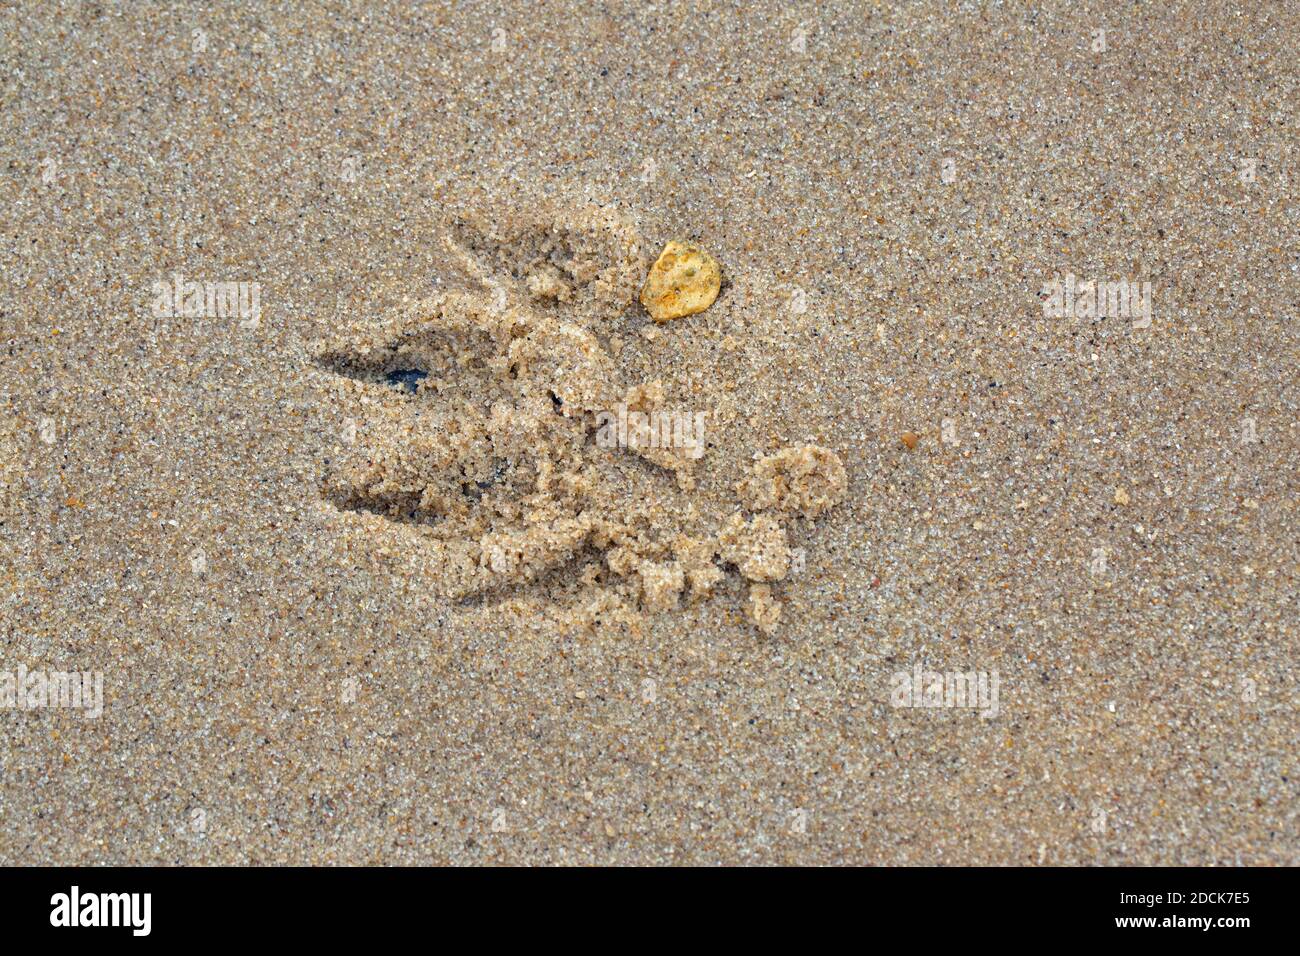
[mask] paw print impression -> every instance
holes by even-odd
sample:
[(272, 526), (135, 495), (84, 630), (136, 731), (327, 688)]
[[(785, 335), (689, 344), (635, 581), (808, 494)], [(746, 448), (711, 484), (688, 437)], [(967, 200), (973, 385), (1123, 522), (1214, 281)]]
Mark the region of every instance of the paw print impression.
[(316, 354), (345, 416), (358, 421), (357, 439), (323, 479), (322, 494), (371, 546), (420, 553), (432, 589), (463, 599), (491, 599), (526, 590), (581, 607), (662, 612), (708, 596), (731, 576), (762, 587), (760, 628), (774, 630), (780, 611), (770, 589), (790, 568), (786, 523), (795, 513), (819, 514), (844, 494), (845, 476), (837, 457), (825, 449), (791, 450), (743, 482), (736, 503), (706, 501), (696, 490), (696, 469), (709, 466), (683, 417), (662, 415), (670, 405), (660, 382), (627, 382), (606, 341), (634, 310), (647, 272), (646, 248), (627, 216), (614, 208), (502, 205), (456, 214), (447, 223), (445, 245), (471, 284), (467, 290), (448, 291), (341, 333)]

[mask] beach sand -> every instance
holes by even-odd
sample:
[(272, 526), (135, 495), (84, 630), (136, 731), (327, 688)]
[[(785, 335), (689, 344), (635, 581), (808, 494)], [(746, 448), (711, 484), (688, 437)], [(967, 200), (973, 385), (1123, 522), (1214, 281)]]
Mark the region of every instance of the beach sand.
[[(1300, 88), (1295, 3), (755, 4), (168, 5), (56, 4), (0, 8), (3, 300), (0, 316), (0, 676), (77, 672), (102, 678), (102, 715), (68, 706), (0, 709), (0, 863), (323, 864), (1300, 864), (1297, 540)], [(637, 300), (648, 267), (672, 239), (691, 241), (721, 263), (721, 293), (707, 311), (655, 324)], [(699, 458), (599, 445), (593, 413), (637, 398), (670, 412), (706, 415)], [(739, 489), (762, 458), (809, 445), (842, 462), (844, 486), (810, 514)], [(261, 311), (173, 308), (183, 283), (250, 283)], [(1082, 282), (1150, 283), (1150, 308), (1089, 315)], [(905, 691), (972, 673), (998, 698), (950, 708)], [(1044, 291), (1056, 280), (1072, 293), (1067, 314)], [(409, 351), (401, 329), (435, 330)]]

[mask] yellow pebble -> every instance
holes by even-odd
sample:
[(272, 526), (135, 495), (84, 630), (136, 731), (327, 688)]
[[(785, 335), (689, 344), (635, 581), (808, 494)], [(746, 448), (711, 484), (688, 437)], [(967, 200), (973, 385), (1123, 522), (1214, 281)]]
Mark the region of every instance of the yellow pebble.
[(715, 301), (720, 290), (721, 268), (717, 260), (693, 244), (678, 240), (668, 242), (660, 256), (652, 267), (641, 292), (640, 301), (655, 322), (664, 322), (704, 311)]

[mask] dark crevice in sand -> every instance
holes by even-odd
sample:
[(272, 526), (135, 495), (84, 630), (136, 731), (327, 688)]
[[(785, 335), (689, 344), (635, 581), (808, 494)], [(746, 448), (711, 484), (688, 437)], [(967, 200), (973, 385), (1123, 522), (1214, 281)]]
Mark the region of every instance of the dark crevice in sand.
[(480, 589), (457, 600), (459, 606), (465, 608), (478, 608), (496, 605), (513, 598), (543, 598), (548, 602), (554, 602), (564, 588), (579, 585), (583, 568), (594, 563), (602, 566), (596, 582), (601, 582), (609, 577), (609, 573), (603, 566), (605, 551), (589, 543), (584, 545), (566, 560), (548, 569), (532, 580), (521, 582), (503, 582)]
[(433, 526), (443, 521), (443, 516), (421, 510), (419, 498), (414, 495), (383, 499), (370, 498), (351, 490), (325, 487), (321, 496), (341, 511), (373, 514), (395, 523), (422, 526)]
[(384, 377), (386, 382), (391, 385), (398, 386), (413, 394), (418, 390), (420, 381), (428, 377), (429, 372), (418, 369), (409, 369), (403, 368), (387, 372)]

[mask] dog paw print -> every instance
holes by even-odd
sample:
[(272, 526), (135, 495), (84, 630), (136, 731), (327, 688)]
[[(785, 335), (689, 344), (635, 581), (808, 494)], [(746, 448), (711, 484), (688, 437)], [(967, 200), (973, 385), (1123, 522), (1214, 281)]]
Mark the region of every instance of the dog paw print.
[(530, 586), (551, 592), (599, 590), (652, 612), (676, 607), (683, 597), (706, 598), (731, 570), (765, 590), (751, 594), (751, 616), (764, 630), (774, 626), (780, 610), (769, 588), (787, 574), (790, 562), (783, 514), (817, 513), (843, 493), (843, 469), (828, 451), (770, 461), (738, 490), (753, 516), (735, 515), (725, 526), (707, 527), (694, 479), (704, 446), (696, 429), (701, 419), (667, 416), (665, 391), (659, 381), (629, 383), (605, 341), (635, 303), (648, 267), (641, 238), (626, 216), (608, 207), (528, 209), (503, 205), (457, 215), (448, 221), (446, 245), (473, 287), (445, 292), (343, 333), (318, 351), (317, 362), (369, 419), (351, 457), (323, 480), (323, 495), (341, 512), (365, 523), (373, 536), (419, 547), (430, 556), (430, 574), (447, 592), (464, 597), (505, 594)]

